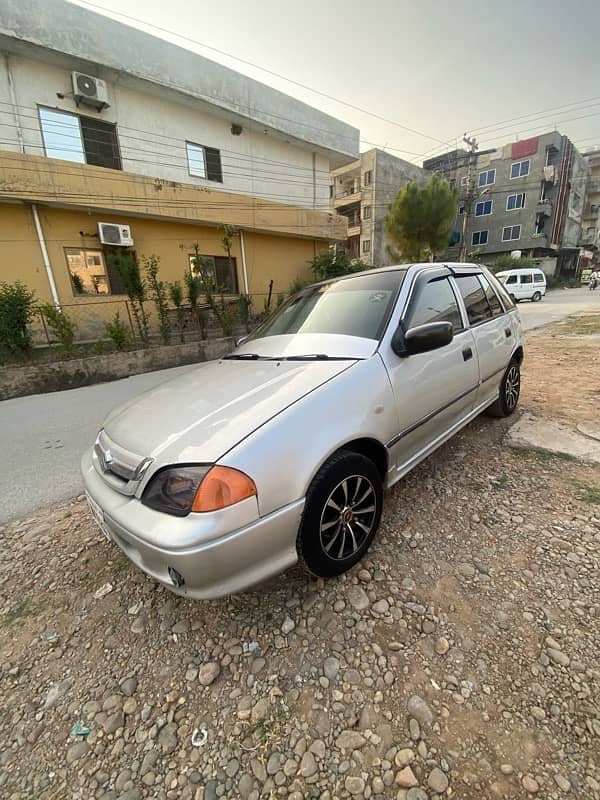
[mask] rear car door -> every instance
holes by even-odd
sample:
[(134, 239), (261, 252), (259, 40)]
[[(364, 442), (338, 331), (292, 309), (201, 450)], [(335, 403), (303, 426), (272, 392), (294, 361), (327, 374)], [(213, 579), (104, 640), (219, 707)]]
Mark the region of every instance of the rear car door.
[[(392, 464), (399, 470), (404, 471), (421, 458), (424, 450), (445, 436), (451, 428), (465, 418), (473, 408), (478, 388), (479, 372), (476, 348), (473, 335), (464, 319), (455, 291), (449, 279), (449, 271), (445, 268), (425, 271), (417, 277), (414, 289), (401, 321), (405, 331), (430, 322), (449, 321), (453, 324), (454, 338), (448, 345), (432, 351), (403, 357), (396, 355), (387, 342), (381, 352), (393, 389), (400, 426), (398, 433), (389, 444)], [(392, 319), (392, 325), (397, 326), (399, 319)]]
[(477, 406), (490, 402), (497, 397), (503, 374), (509, 362), (515, 345), (513, 327), (510, 319), (492, 285), (484, 274), (455, 274), (454, 279), (463, 302), (478, 353), (480, 372), (480, 384), (475, 403)]

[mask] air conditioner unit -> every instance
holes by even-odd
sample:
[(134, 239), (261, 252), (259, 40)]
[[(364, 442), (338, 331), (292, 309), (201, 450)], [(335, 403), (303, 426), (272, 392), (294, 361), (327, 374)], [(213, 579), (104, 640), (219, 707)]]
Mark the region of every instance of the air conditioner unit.
[(106, 82), (100, 79), (74, 71), (72, 74), (72, 81), (74, 97), (77, 106), (83, 105), (93, 107), (100, 111), (109, 107), (107, 87)]
[(131, 234), (130, 226), (99, 222), (98, 225), (98, 231), (100, 240), (103, 244), (126, 247), (134, 245), (134, 241)]

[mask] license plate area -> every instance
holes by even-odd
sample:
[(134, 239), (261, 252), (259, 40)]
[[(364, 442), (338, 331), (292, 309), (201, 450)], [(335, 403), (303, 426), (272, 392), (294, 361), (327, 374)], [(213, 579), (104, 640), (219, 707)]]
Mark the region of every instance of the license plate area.
[(86, 497), (89, 509), (92, 516), (103, 534), (110, 542), (111, 536), (105, 523), (103, 511), (96, 501), (86, 492)]

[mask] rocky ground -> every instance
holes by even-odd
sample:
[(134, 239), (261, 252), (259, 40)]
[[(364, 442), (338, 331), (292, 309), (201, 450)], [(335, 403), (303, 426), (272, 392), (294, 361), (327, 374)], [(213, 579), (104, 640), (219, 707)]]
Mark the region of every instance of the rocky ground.
[[(259, 798), (397, 798), (401, 800), (528, 798), (600, 799), (600, 468), (529, 451), (512, 451), (502, 445), (508, 422), (479, 418), (389, 493), (382, 529), (367, 559), (350, 574), (327, 582), (311, 580), (296, 569), (250, 593), (212, 602), (191, 602), (177, 598), (135, 570), (97, 531), (81, 501), (0, 527), (0, 796), (9, 800), (92, 800)], [(533, 373), (551, 371), (560, 385), (561, 366), (547, 346), (525, 370), (526, 404), (538, 402), (539, 385)]]

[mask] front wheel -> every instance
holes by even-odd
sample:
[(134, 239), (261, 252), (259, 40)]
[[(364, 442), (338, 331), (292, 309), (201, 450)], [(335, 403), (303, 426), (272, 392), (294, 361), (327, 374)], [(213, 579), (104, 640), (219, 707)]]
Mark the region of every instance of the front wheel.
[(323, 577), (331, 577), (345, 572), (361, 559), (368, 549), (379, 527), (383, 501), (382, 477), (372, 461), (359, 453), (341, 450), (322, 466), (310, 486), (297, 539), (297, 548), (299, 559), (311, 574)]
[(509, 364), (501, 382), (498, 399), (490, 406), (486, 409), (486, 413), (490, 416), (497, 417), (508, 417), (515, 411), (519, 400), (521, 380), (520, 377), (520, 366), (517, 360), (513, 358)]
[(540, 291), (536, 291), (533, 295), (532, 298), (532, 302), (537, 302), (541, 300), (542, 299), (542, 295)]

